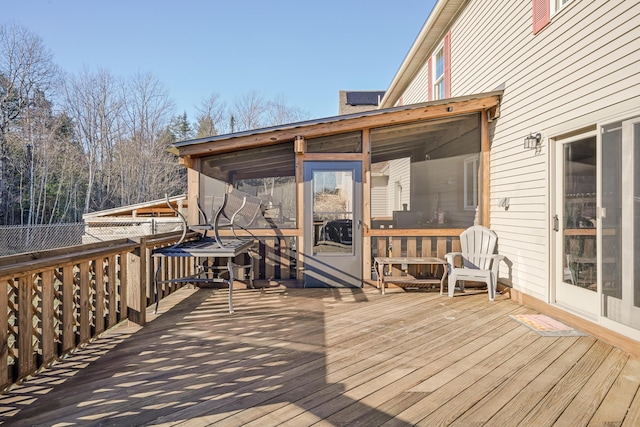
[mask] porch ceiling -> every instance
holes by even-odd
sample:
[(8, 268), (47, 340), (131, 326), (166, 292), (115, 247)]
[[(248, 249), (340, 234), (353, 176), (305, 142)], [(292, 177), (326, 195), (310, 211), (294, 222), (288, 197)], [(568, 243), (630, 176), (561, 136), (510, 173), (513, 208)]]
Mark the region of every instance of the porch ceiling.
[(347, 115), (331, 117), (224, 135), (214, 136), (206, 138), (177, 142), (172, 146), (180, 157), (196, 158), (209, 156), (216, 154), (235, 152), (250, 148), (265, 147), (293, 141), (296, 136), (302, 136), (306, 138), (313, 138), (366, 129), (370, 129), (433, 119), (442, 119), (453, 118), (496, 108), (498, 104), (503, 91), (491, 92), (385, 109), (375, 110)]

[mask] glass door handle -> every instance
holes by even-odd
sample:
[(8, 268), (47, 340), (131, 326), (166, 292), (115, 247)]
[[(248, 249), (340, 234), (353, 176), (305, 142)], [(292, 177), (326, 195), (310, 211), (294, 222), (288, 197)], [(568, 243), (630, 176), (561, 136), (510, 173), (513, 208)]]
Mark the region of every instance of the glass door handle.
[(557, 214), (553, 216), (553, 230), (557, 232), (558, 230), (559, 232), (559, 218)]

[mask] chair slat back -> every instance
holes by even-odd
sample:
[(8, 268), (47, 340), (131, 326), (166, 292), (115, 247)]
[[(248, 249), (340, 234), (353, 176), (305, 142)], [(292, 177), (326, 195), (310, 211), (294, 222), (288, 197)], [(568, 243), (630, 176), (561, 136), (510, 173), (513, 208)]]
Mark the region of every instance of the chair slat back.
[(222, 213), (229, 223), (242, 228), (246, 228), (252, 225), (261, 211), (261, 199), (257, 197), (251, 196), (241, 191), (234, 188), (231, 188), (226, 195)]
[(494, 232), (483, 226), (473, 226), (464, 231), (460, 236), (461, 246), (461, 251), (463, 255), (463, 263), (464, 267), (485, 270), (490, 268), (492, 259), (487, 255), (493, 255), (497, 241), (497, 236)]

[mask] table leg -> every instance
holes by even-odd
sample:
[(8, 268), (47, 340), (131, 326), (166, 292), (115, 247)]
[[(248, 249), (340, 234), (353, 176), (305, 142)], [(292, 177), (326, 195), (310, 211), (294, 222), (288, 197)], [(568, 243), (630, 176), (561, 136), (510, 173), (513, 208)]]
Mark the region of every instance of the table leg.
[(228, 256), (227, 261), (227, 266), (229, 273), (229, 297), (228, 295), (229, 301), (229, 313), (232, 314), (234, 313), (233, 304), (233, 290), (234, 278), (233, 265), (232, 258)]
[[(156, 298), (156, 303), (155, 307), (154, 314), (157, 314), (159, 306), (160, 298), (160, 293), (159, 274), (161, 270), (163, 259), (166, 257), (158, 257), (158, 265), (155, 272), (154, 278), (155, 282)], [(151, 259), (154, 260), (153, 256)]]
[(443, 273), (441, 280), (440, 293), (441, 297), (443, 294), (444, 282), (447, 277), (448, 273), (448, 264), (446, 263), (442, 265), (444, 270)]

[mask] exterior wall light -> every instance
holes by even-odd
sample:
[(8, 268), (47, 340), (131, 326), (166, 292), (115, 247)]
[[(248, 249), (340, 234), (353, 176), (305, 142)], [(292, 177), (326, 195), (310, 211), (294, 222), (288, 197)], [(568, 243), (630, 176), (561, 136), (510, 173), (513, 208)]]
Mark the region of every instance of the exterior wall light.
[(540, 153), (541, 147), (541, 143), (542, 137), (541, 133), (538, 133), (534, 134), (530, 134), (524, 138), (524, 149), (534, 149), (536, 150), (536, 154)]

